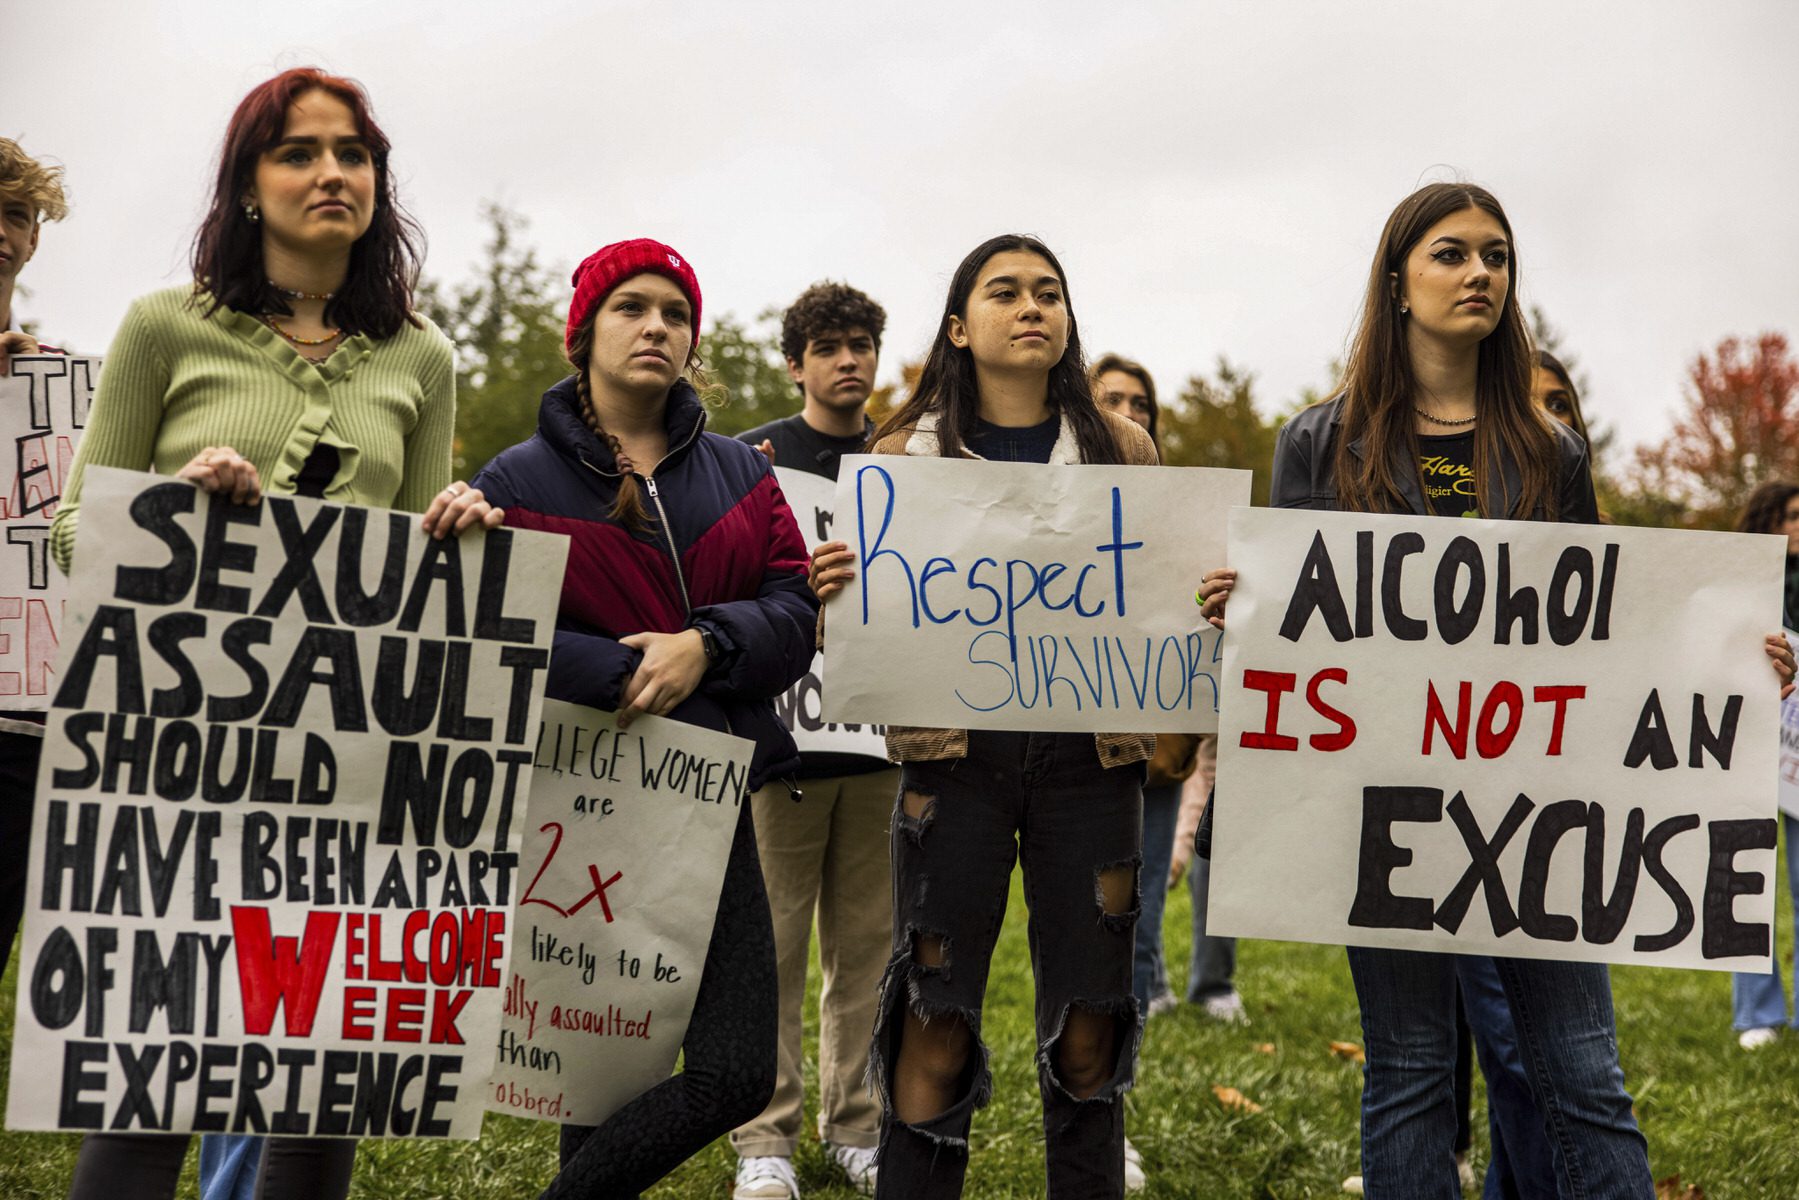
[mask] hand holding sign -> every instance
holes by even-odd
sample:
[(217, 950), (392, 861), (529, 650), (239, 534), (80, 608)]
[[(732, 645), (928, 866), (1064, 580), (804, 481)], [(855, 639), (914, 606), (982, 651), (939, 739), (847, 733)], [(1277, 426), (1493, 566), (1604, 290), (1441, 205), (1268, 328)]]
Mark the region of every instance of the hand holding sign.
[(258, 471), (253, 463), (230, 447), (205, 447), (176, 473), (176, 478), (192, 481), (205, 492), (222, 494), (234, 504), (254, 504), (261, 498), (261, 484)]
[(814, 547), (811, 553), (808, 581), (815, 595), (823, 602), (838, 594), (855, 576), (856, 556), (843, 541), (830, 541)]

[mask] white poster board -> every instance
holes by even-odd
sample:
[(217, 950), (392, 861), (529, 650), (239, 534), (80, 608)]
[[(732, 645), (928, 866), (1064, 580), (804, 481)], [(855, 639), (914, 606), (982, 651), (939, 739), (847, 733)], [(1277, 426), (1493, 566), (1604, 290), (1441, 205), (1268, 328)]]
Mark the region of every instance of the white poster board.
[(729, 853), (747, 786), (753, 742), (659, 717), (639, 717), (621, 732), (612, 713), (547, 699), (536, 749), (530, 818), (521, 861), (522, 892), (488, 1108), (567, 1124), (594, 1125), (670, 1074), (682, 1046), (706, 957)]
[(98, 468), (87, 471), (66, 626), (38, 782), (7, 1115), (10, 1128), (476, 1138), (498, 1030), (532, 754), (567, 545), (566, 538), (504, 529), (431, 540), (413, 515), (279, 496), (240, 506), (163, 477)]
[[(822, 652), (815, 656), (807, 673), (775, 698), (777, 714), (792, 734), (801, 753), (851, 754), (886, 761), (885, 726), (860, 722), (842, 723), (825, 719), (823, 708), (825, 658)], [(809, 549), (827, 541), (842, 540), (835, 530), (832, 509), (836, 483), (824, 477), (791, 468), (775, 467), (775, 474)]]
[(1766, 971), (1772, 943), (1778, 690), (1762, 641), (1777, 626), (1784, 543), (1773, 537), (1576, 525), (1239, 509), (1231, 514), (1231, 563), (1240, 574), (1229, 604), (1208, 928), (1225, 935), (1524, 957)]
[(49, 532), (100, 375), (101, 359), (54, 355), (12, 356), (9, 376), (0, 376), (0, 538), (0, 710), (41, 711), (48, 707), (59, 634), (64, 617), (66, 581), (49, 557)]
[(919, 457), (845, 456), (835, 501), (836, 529), (857, 556), (857, 578), (826, 606), (827, 719), (935, 727), (1136, 733), (1212, 731), (1216, 726), (1221, 635), (1202, 619), (1193, 597), (1204, 569), (1224, 565), (1225, 516), (1232, 505), (1248, 503), (1251, 474), (1246, 471), (1144, 466), (1060, 466)]

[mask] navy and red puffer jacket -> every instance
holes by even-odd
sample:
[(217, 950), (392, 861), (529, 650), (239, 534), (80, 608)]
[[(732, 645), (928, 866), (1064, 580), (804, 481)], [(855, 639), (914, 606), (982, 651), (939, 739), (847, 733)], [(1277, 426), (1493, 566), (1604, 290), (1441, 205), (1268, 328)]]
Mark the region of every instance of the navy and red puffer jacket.
[(506, 526), (568, 535), (570, 545), (546, 690), (549, 697), (614, 711), (642, 655), (618, 640), (639, 632), (676, 633), (691, 627), (710, 631), (723, 653), (693, 695), (673, 710), (671, 718), (752, 739), (755, 743), (749, 786), (791, 775), (800, 762), (792, 737), (776, 716), (771, 700), (807, 672), (812, 656), (817, 603), (806, 582), (809, 554), (767, 459), (746, 444), (704, 431), (705, 409), (690, 384), (677, 382), (667, 401), (668, 454), (641, 483), (651, 528), (635, 535), (609, 516), (622, 479), (614, 455), (581, 419), (575, 378), (569, 377), (544, 393), (536, 435), (496, 456), (471, 482), (505, 510)]

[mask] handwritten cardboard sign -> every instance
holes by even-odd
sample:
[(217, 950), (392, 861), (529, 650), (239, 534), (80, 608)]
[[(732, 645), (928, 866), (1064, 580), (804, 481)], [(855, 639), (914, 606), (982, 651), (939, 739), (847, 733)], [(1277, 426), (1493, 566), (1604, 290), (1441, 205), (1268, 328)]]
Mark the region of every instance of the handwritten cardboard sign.
[[(828, 721), (823, 714), (824, 654), (816, 655), (807, 673), (774, 699), (777, 713), (792, 734), (800, 752), (849, 754), (886, 761), (884, 727), (876, 724)], [(834, 528), (832, 509), (836, 484), (824, 477), (784, 467), (775, 467), (775, 473), (809, 547), (833, 540), (842, 540)]]
[(753, 742), (670, 720), (642, 716), (621, 732), (612, 713), (547, 699), (535, 751), (531, 809), (521, 863), (524, 880), (488, 1108), (568, 1124), (595, 1125), (671, 1073), (686, 1031), (710, 941), (726, 863), (746, 792)]
[(1231, 562), (1240, 575), (1229, 605), (1209, 918), (1213, 932), (1226, 935), (1542, 958), (1766, 971), (1771, 950), (1779, 689), (1761, 643), (1777, 624), (1784, 543), (1773, 537), (1571, 525), (1240, 509), (1231, 514)]
[(532, 756), (567, 541), (505, 529), (434, 541), (418, 530), (418, 516), (279, 496), (237, 506), (167, 478), (96, 468), (87, 473), (69, 605), (38, 783), (7, 1119), (11, 1128), (470, 1138), (478, 1135), (499, 1021)]
[(49, 531), (100, 374), (101, 359), (54, 355), (11, 357), (10, 376), (0, 377), (0, 565), (0, 710), (43, 711), (54, 683), (52, 670), (64, 614), (66, 582), (49, 558)]
[(1231, 505), (1249, 501), (1250, 472), (1194, 468), (1044, 465), (900, 456), (845, 456), (835, 502), (838, 532), (858, 557), (858, 577), (827, 609), (825, 718), (937, 727), (1119, 732), (1207, 732), (1216, 728), (1220, 637), (1201, 617), (1192, 597), (1205, 568), (1223, 565), (1225, 517)]

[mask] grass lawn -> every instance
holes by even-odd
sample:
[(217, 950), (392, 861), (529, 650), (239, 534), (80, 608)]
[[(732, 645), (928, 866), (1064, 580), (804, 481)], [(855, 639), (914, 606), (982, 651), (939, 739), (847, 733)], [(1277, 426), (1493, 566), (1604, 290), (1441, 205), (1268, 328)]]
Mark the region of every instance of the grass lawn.
[[(1187, 1009), (1158, 1018), (1148, 1029), (1127, 1124), (1151, 1174), (1146, 1197), (1263, 1200), (1337, 1195), (1343, 1178), (1357, 1172), (1360, 1068), (1330, 1053), (1331, 1041), (1360, 1041), (1357, 1011), (1343, 952), (1335, 947), (1251, 942), (1241, 948), (1238, 982), (1252, 1018), (1248, 1026), (1222, 1027)], [(1678, 1173), (1712, 1200), (1799, 1197), (1799, 1036), (1789, 1035), (1752, 1055), (1738, 1050), (1730, 1024), (1730, 978), (1712, 972), (1624, 969), (1614, 971), (1620, 1046), (1657, 1178)], [(1023, 905), (1016, 883), (985, 1013), (996, 1079), (993, 1103), (976, 1119), (967, 1196), (986, 1200), (1045, 1194)], [(479, 1143), (368, 1142), (359, 1155), (353, 1195), (388, 1200), (446, 1197), (469, 1200), (535, 1197), (554, 1171), (555, 1131), (550, 1125), (491, 1115)], [(0, 1198), (59, 1200), (65, 1194), (77, 1142), (73, 1136), (0, 1133)], [(726, 1196), (735, 1159), (721, 1140), (647, 1195), (659, 1200)], [(805, 1196), (846, 1200), (855, 1194), (827, 1169), (817, 1142), (806, 1142), (797, 1162)], [(1172, 978), (1185, 978), (1189, 913), (1184, 887), (1171, 896), (1166, 919)], [(18, 964), (16, 954), (0, 995), (0, 1090), (5, 1083)], [(1259, 1113), (1227, 1110), (1213, 1095), (1214, 1084), (1234, 1087), (1263, 1108)], [(1791, 923), (1783, 879), (1778, 941), (1784, 969), (1791, 970)], [(1485, 1156), (1484, 1115), (1477, 1074), (1475, 1162)], [(193, 1154), (179, 1195), (197, 1196)]]

